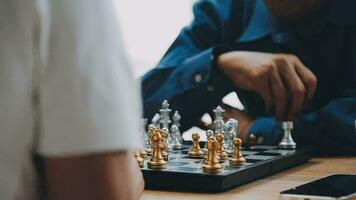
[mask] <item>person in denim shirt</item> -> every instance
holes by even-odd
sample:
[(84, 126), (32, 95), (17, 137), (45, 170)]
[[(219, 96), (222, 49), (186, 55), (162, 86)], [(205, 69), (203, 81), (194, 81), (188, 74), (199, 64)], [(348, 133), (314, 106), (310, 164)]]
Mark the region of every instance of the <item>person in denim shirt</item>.
[(179, 110), (182, 116), (182, 129), (185, 130), (196, 124), (203, 114), (210, 111), (221, 102), (221, 98), (232, 91), (236, 91), (246, 110), (242, 111), (228, 108), (228, 115), (236, 117), (240, 121), (239, 134), (245, 143), (255, 142), (261, 144), (278, 144), (283, 134), (279, 121), (294, 120), (293, 136), (298, 144), (315, 145), (317, 154), (349, 154), (356, 155), (356, 37), (356, 2), (351, 0), (338, 1), (316, 0), (287, 0), (283, 1), (271, 0), (200, 0), (194, 6), (194, 21), (183, 29), (157, 66), (142, 76), (142, 94), (144, 102), (144, 116), (151, 119), (164, 99), (169, 100), (173, 109)]

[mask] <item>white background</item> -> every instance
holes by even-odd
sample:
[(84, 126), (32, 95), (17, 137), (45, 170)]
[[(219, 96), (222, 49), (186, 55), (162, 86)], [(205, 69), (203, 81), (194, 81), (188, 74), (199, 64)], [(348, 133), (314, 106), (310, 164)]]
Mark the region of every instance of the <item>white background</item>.
[(128, 56), (130, 60), (136, 76), (140, 76), (149, 69), (154, 67), (177, 36), (182, 28), (190, 23), (192, 19), (192, 6), (195, 0), (116, 0), (116, 7), (125, 43)]

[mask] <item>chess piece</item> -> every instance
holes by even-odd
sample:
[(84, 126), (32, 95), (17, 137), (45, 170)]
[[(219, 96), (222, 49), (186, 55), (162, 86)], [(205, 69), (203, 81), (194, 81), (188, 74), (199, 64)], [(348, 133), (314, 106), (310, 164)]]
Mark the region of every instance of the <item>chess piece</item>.
[(214, 129), (215, 133), (215, 137), (217, 134), (221, 134), (224, 135), (225, 131), (225, 123), (222, 117), (218, 117), (215, 121)]
[(220, 133), (215, 136), (215, 137), (218, 143), (216, 152), (219, 157), (220, 161), (222, 161), (227, 160), (228, 156), (228, 155), (225, 151), (223, 143), (224, 141), (224, 136)]
[(203, 157), (204, 153), (201, 149), (199, 145), (199, 141), (200, 137), (199, 134), (195, 133), (193, 133), (192, 136), (192, 141), (193, 143), (191, 149), (188, 153), (189, 157), (195, 158), (199, 158)]
[(171, 133), (169, 133), (169, 129), (167, 128), (162, 128), (161, 130), (166, 133), (168, 134), (166, 135), (168, 136), (164, 137), (165, 145), (166, 143), (166, 149), (164, 150), (168, 151), (171, 151), (173, 149), (172, 146), (172, 142)]
[(147, 152), (143, 149), (142, 148), (139, 152), (140, 156), (144, 159), (147, 159)]
[(232, 156), (229, 160), (230, 165), (233, 166), (239, 166), (243, 165), (246, 161), (241, 152), (242, 147), (241, 149), (242, 141), (237, 137), (235, 137), (232, 142), (234, 147)]
[[(207, 140), (211, 137), (215, 136), (214, 135), (214, 132), (211, 130), (207, 130), (206, 132), (206, 136)], [(205, 149), (207, 149), (207, 143), (206, 141), (204, 148)]]
[(233, 150), (234, 147), (232, 143), (234, 138), (237, 137), (237, 134), (238, 120), (234, 119), (229, 119), (225, 124), (225, 129), (224, 142), (224, 146), (225, 150), (227, 153), (232, 154)]
[(216, 155), (216, 151), (218, 146), (218, 142), (216, 141), (215, 137), (209, 137), (207, 140), (207, 144), (208, 154), (204, 160), (203, 169), (205, 172), (209, 172), (214, 173), (219, 172), (222, 170), (222, 166), (219, 162), (219, 161)]
[(181, 149), (182, 147), (181, 141), (179, 139), (179, 135), (178, 137), (179, 133), (180, 135), (178, 127), (176, 125), (172, 125), (171, 128), (171, 133), (170, 131), (171, 137), (171, 143), (170, 143), (172, 148), (175, 149)]
[(159, 134), (160, 132), (161, 138), (161, 154), (164, 160), (167, 161), (168, 159), (168, 149), (167, 138), (169, 133), (167, 132), (165, 128), (161, 129), (158, 129)]
[(155, 125), (151, 124), (148, 126), (148, 131), (146, 133), (148, 140), (146, 144), (145, 142), (145, 150), (147, 153), (147, 155), (151, 155), (152, 154), (152, 150), (151, 145), (152, 147), (151, 142), (151, 138), (150, 140), (151, 136), (151, 129), (152, 131), (155, 127)]
[(173, 124), (173, 125), (177, 126), (178, 130), (178, 135), (177, 133), (178, 139), (182, 145), (183, 140), (180, 132), (180, 125), (181, 127), (180, 123), (181, 117), (178, 111), (175, 111), (172, 118)]
[(223, 118), (224, 116), (225, 111), (220, 105), (216, 107), (217, 108), (213, 110), (214, 114), (214, 118), (215, 116), (214, 120), (218, 119), (219, 118)]
[(135, 151), (134, 154), (134, 156), (137, 161), (140, 168), (142, 168), (144, 165), (144, 159), (139, 155), (141, 154), (137, 151)]
[(216, 132), (217, 126), (216, 128), (217, 121), (219, 118), (223, 119), (224, 117), (225, 110), (219, 105), (220, 106), (218, 106), (213, 110), (214, 114), (213, 128)]
[(147, 120), (148, 119), (142, 119), (141, 122), (140, 128), (141, 128), (140, 132), (141, 132), (142, 143), (143, 145), (143, 149), (139, 151), (140, 154), (143, 159), (146, 159), (147, 157), (147, 152), (145, 151), (147, 143), (148, 143), (149, 139), (147, 136), (146, 132)]
[(282, 127), (284, 131), (284, 135), (283, 138), (279, 144), (279, 147), (285, 149), (294, 149), (296, 148), (296, 144), (293, 140), (291, 133), (291, 131), (293, 128), (293, 122), (289, 121), (284, 121), (286, 122), (282, 122)]
[(164, 100), (162, 103), (162, 108), (159, 110), (161, 118), (160, 116), (160, 123), (162, 128), (166, 128), (169, 129), (169, 125), (171, 122), (169, 115), (169, 114), (171, 111), (170, 107), (169, 109), (169, 104), (167, 100)]
[(154, 127), (159, 128), (160, 128), (160, 121), (161, 117), (160, 114), (156, 113), (153, 117), (151, 121), (151, 124), (155, 125), (154, 126)]
[(162, 156), (161, 152), (163, 144), (162, 143), (162, 137), (160, 132), (158, 128), (155, 128), (150, 130), (151, 134), (152, 153), (152, 155), (150, 161), (147, 162), (148, 168), (155, 169), (162, 169), (166, 168), (166, 165), (167, 163)]

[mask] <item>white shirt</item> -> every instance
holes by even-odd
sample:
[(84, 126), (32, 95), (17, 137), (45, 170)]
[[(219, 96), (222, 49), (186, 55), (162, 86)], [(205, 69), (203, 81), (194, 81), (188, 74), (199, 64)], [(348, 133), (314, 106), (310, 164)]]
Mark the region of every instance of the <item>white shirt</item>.
[(59, 156), (84, 155), (92, 153), (139, 148), (140, 143), (139, 134), (139, 119), (141, 115), (141, 105), (137, 86), (123, 52), (124, 48), (121, 40), (113, 4), (111, 0), (0, 0), (0, 200), (24, 199), (29, 200), (36, 199), (36, 178), (32, 158), (33, 152), (52, 157)]

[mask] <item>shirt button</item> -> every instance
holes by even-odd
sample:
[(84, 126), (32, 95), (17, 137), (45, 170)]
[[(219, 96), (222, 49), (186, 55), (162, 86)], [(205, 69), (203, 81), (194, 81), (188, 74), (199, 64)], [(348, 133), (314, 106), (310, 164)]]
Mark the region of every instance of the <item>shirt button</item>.
[(200, 83), (202, 80), (202, 75), (200, 74), (196, 74), (194, 78), (194, 79), (196, 83)]
[(207, 86), (207, 91), (210, 92), (214, 92), (215, 90), (214, 86)]

